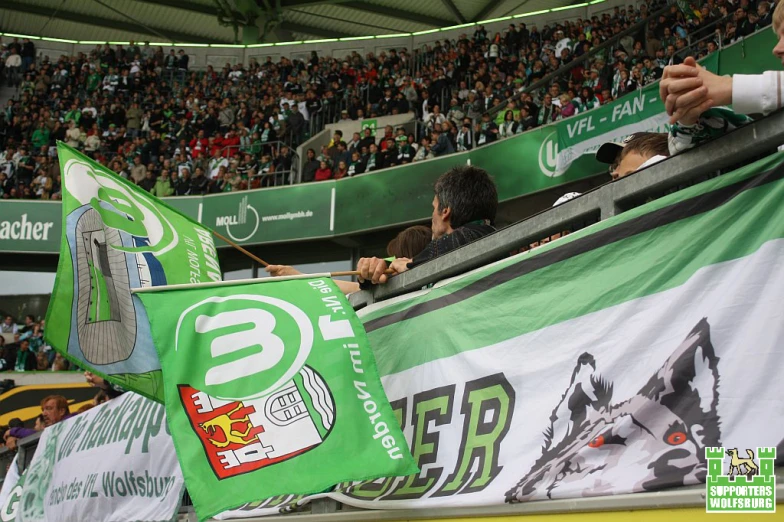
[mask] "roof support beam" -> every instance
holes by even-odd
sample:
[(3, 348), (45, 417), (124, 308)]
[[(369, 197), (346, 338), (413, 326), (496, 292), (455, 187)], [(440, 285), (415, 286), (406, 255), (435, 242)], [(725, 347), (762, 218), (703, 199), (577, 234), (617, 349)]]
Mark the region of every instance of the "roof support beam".
[(323, 28), (310, 26), (298, 23), (286, 21), (281, 21), (277, 26), (279, 29), (295, 33), (305, 34), (327, 39), (338, 38), (349, 36), (345, 33)]
[(213, 5), (211, 6), (185, 0), (135, 0), (140, 2), (152, 4), (161, 7), (168, 7), (196, 13), (198, 13), (217, 17), (218, 13), (218, 9)]
[(372, 13), (407, 21), (411, 21), (425, 25), (436, 27), (443, 27), (453, 25), (452, 21), (413, 12), (360, 1), (348, 1), (340, 3), (340, 6)]
[(344, 3), (351, 0), (280, 0), (280, 7), (283, 9), (314, 6), (321, 5), (331, 5)]
[[(120, 31), (150, 35), (155, 40), (160, 39), (159, 33), (166, 35), (176, 42), (223, 43), (227, 42), (186, 33), (151, 27), (136, 26), (128, 22), (94, 16), (89, 16), (79, 13), (60, 10), (56, 16), (62, 20), (113, 29)], [(17, 12), (46, 17), (51, 16), (51, 8), (35, 5), (25, 2), (20, 2), (12, 0), (3, 0), (0, 8), (12, 10)]]
[(456, 20), (460, 24), (464, 24), (467, 20), (454, 4), (452, 0), (442, 0), (442, 2), (445, 6), (452, 14)]
[(484, 7), (482, 9), (473, 19), (475, 23), (484, 19), (496, 8), (502, 3), (502, 0), (488, 0)]

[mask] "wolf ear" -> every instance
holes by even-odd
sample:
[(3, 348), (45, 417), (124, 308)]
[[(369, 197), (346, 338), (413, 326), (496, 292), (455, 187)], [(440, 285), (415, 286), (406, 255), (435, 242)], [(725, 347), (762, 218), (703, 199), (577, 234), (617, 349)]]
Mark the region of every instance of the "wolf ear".
[(572, 375), (570, 384), (560, 401), (550, 416), (551, 425), (546, 429), (545, 451), (570, 441), (579, 432), (588, 415), (591, 410), (601, 411), (607, 408), (612, 397), (612, 385), (604, 380), (595, 372), (596, 365), (593, 355), (584, 352), (579, 358)]
[(699, 425), (703, 427), (702, 442), (703, 446), (720, 446), (719, 418), (717, 413), (718, 395), (718, 360), (710, 339), (710, 326), (704, 317), (688, 335), (684, 341), (667, 360), (661, 368), (638, 393), (665, 406), (690, 426)]

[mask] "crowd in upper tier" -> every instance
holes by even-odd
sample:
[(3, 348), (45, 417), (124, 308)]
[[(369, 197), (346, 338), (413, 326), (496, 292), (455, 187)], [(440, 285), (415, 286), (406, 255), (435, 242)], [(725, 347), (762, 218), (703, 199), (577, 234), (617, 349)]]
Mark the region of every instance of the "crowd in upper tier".
[[(681, 62), (686, 55), (704, 56), (771, 23), (772, 4), (764, 0), (704, 0), (685, 7), (654, 2), (621, 8), (587, 20), (579, 19), (541, 27), (520, 23), (491, 34), (482, 26), (453, 40), (440, 40), (416, 50), (394, 49), (376, 54), (329, 57), (312, 53), (309, 60), (271, 59), (197, 71), (190, 69), (188, 55), (182, 50), (140, 45), (100, 45), (90, 52), (69, 56), (38, 56), (31, 40), (5, 40), (0, 51), (0, 80), (19, 89), (0, 115), (0, 198), (59, 199), (61, 182), (55, 144), (59, 140), (79, 149), (157, 196), (206, 194), (350, 176), (479, 147), (605, 104), (660, 78), (664, 66)], [(352, 136), (337, 136), (324, 150), (309, 152), (299, 173), (294, 148), (327, 123), (413, 112), (420, 123), (415, 133), (389, 127)], [(589, 58), (533, 90), (530, 86), (588, 53)], [(606, 48), (601, 44), (630, 29), (630, 33)]]

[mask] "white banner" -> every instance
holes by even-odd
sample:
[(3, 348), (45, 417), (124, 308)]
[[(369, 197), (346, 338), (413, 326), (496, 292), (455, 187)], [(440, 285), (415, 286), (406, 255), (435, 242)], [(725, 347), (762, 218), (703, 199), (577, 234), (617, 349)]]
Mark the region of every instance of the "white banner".
[(0, 521), (5, 522), (10, 522), (15, 520), (19, 499), (21, 495), (21, 489), (20, 476), (18, 464), (18, 456), (16, 454), (6, 473), (0, 493)]
[(47, 428), (42, 434), (33, 459), (24, 475), (24, 484), (17, 510), (17, 520), (25, 522), (93, 521), (120, 522), (130, 521), (171, 521), (180, 505), (184, 483), (171, 438), (166, 425), (163, 406), (138, 395), (128, 393), (109, 402)]
[(512, 502), (623, 494), (705, 482), (705, 446), (739, 448), (780, 447), (784, 436), (784, 381), (779, 376), (784, 356), (781, 298), (784, 291), (784, 240), (770, 241), (751, 256), (703, 268), (685, 284), (670, 290), (640, 298), (483, 348), (456, 354), (381, 378), (393, 408), (404, 413), (404, 432), (423, 471), (417, 476), (379, 480), (330, 496), (355, 507), (386, 509), (497, 505)]

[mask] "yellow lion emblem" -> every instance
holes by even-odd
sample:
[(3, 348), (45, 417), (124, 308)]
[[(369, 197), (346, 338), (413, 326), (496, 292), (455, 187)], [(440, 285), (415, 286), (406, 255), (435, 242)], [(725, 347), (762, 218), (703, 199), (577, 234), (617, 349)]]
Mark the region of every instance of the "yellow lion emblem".
[[(237, 418), (231, 418), (232, 415), (243, 409), (242, 403), (238, 403), (238, 405), (231, 411), (199, 424), (200, 427), (207, 433), (209, 442), (219, 448), (224, 448), (232, 444), (247, 445), (258, 440), (258, 433), (264, 430), (260, 428), (254, 428), (250, 422), (247, 412), (244, 416)], [(218, 428), (223, 432), (225, 441), (215, 439), (214, 436), (218, 434)], [(245, 426), (245, 430), (234, 429), (237, 424)]]

